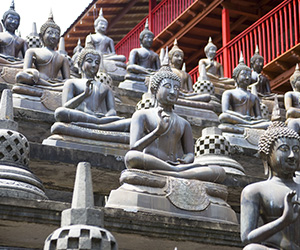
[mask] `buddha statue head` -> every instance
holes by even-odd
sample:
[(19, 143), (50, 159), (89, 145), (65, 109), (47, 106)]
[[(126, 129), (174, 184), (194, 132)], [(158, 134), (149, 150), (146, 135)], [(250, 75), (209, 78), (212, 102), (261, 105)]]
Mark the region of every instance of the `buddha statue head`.
[(241, 50), (241, 52), (239, 62), (239, 64), (234, 68), (233, 72), (232, 77), (236, 82), (239, 86), (239, 84), (241, 80), (240, 78), (239, 80), (239, 76), (241, 72), (249, 74), (250, 78), (247, 82), (248, 82), (248, 86), (251, 82), (251, 70), (244, 62), (243, 54)]
[[(297, 132), (287, 127), (282, 121), (276, 121), (271, 124), (260, 138), (258, 146), (259, 153), (263, 161), (265, 170), (265, 174), (268, 174), (271, 178), (274, 174), (278, 174), (281, 176), (287, 174), (293, 174), (297, 171), (299, 171), (299, 167), (298, 165), (299, 161), (299, 157), (300, 137)], [(289, 157), (285, 152), (289, 152), (290, 148), (288, 151), (287, 147), (290, 147), (294, 154), (294, 159), (289, 159), (290, 155)]]
[(264, 59), (259, 53), (259, 49), (257, 45), (256, 48), (254, 55), (251, 57), (250, 62), (250, 66), (255, 72), (260, 73), (261, 73), (261, 72), (263, 68)]
[(141, 32), (139, 38), (141, 46), (149, 49), (151, 48), (153, 42), (154, 34), (149, 30), (148, 19), (146, 21), (144, 30)]
[(77, 58), (78, 67), (79, 67), (80, 72), (81, 74), (84, 69), (83, 70), (83, 65), (86, 59), (87, 55), (91, 55), (91, 57), (93, 57), (97, 58), (97, 61), (98, 67), (95, 74), (95, 76), (99, 68), (101, 61), (101, 55), (96, 51), (94, 47), (91, 43), (87, 43), (87, 45), (82, 49)]
[[(50, 45), (50, 46), (55, 48), (59, 42), (60, 34), (61, 31), (59, 26), (54, 22), (52, 11), (51, 10), (47, 21), (41, 26), (40, 30), (40, 34), (39, 34), (42, 41), (45, 46)], [(52, 37), (51, 38), (51, 39), (48, 38)], [(56, 39), (53, 39), (54, 38)]]
[(107, 29), (108, 25), (108, 23), (107, 19), (105, 19), (103, 15), (103, 11), (101, 7), (98, 18), (94, 21), (94, 27), (96, 32), (105, 33)]
[(175, 39), (174, 42), (174, 44), (172, 48), (169, 52), (169, 57), (171, 61), (171, 65), (173, 65), (177, 68), (181, 67), (182, 65), (184, 56), (184, 52), (178, 47), (177, 39)]
[(207, 58), (210, 59), (214, 59), (216, 55), (217, 48), (215, 44), (213, 44), (212, 39), (213, 38), (209, 37), (209, 40), (207, 45), (205, 46), (204, 51), (206, 55)]
[(298, 91), (299, 93), (300, 89), (300, 75), (299, 66), (300, 65), (296, 64), (295, 70), (291, 77), (290, 78), (290, 83), (294, 91)]
[[(151, 83), (150, 81), (151, 87), (151, 91), (157, 98), (158, 89), (159, 91), (160, 86), (166, 83), (166, 82), (170, 82), (170, 85), (173, 84), (173, 88), (176, 93), (177, 94), (176, 99), (174, 102), (177, 100), (181, 83), (181, 79), (174, 73), (173, 72), (169, 64), (168, 47), (166, 49), (166, 53), (161, 67), (151, 78)], [(174, 84), (174, 82), (176, 84), (176, 88)]]
[(19, 26), (20, 22), (20, 16), (15, 10), (14, 0), (12, 0), (10, 7), (10, 9), (3, 14), (3, 17), (2, 22), (6, 30), (10, 32), (14, 32)]

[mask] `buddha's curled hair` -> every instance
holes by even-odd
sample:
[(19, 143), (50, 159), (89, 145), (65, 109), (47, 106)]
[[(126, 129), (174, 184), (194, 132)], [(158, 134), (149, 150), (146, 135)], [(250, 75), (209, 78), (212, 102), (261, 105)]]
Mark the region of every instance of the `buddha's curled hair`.
[(292, 138), (296, 139), (300, 141), (300, 137), (297, 132), (287, 127), (283, 122), (279, 121), (274, 121), (268, 128), (260, 138), (258, 145), (259, 154), (260, 153), (264, 153), (265, 155), (269, 155), (272, 149), (273, 144), (280, 138)]

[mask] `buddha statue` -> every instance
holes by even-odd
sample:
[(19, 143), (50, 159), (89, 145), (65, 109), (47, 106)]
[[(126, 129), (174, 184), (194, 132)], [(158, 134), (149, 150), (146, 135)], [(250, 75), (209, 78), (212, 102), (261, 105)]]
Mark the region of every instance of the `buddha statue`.
[(98, 72), (101, 59), (100, 55), (93, 47), (88, 45), (80, 53), (78, 57), (78, 63), (82, 76), (80, 79), (70, 79), (65, 82), (62, 93), (62, 107), (56, 108), (54, 115), (57, 122), (52, 126), (51, 131), (52, 134), (57, 134), (97, 140), (99, 138), (100, 130), (125, 131), (129, 131), (130, 119), (124, 119), (116, 115), (114, 95), (107, 83), (109, 76), (104, 73), (98, 79), (96, 76)]
[(204, 50), (206, 57), (207, 58), (200, 59), (199, 62), (199, 78), (201, 78), (201, 75), (202, 67), (205, 67), (207, 75), (208, 76), (210, 81), (216, 86), (214, 87), (219, 87), (224, 89), (233, 88), (234, 84), (234, 82), (232, 79), (224, 77), (223, 68), (223, 66), (218, 62), (215, 59), (217, 48), (215, 44), (213, 44), (211, 37), (210, 37), (207, 45), (205, 46)]
[[(16, 76), (16, 81), (27, 85), (57, 90), (62, 90), (64, 80), (70, 78), (70, 71), (68, 59), (55, 50), (59, 42), (60, 34), (60, 27), (54, 22), (52, 12), (51, 12), (47, 21), (41, 26), (40, 31), (40, 36), (43, 43), (45, 47), (39, 48), (31, 48), (26, 51), (24, 61), (23, 71), (18, 73)], [(57, 78), (60, 71), (61, 73), (62, 79)], [(34, 64), (35, 68), (32, 68)]]
[(229, 132), (243, 134), (245, 126), (246, 128), (266, 129), (269, 126), (270, 122), (264, 119), (262, 119), (260, 107), (260, 101), (258, 97), (248, 91), (247, 89), (251, 82), (251, 70), (248, 66), (244, 64), (244, 58), (241, 52), (239, 63), (233, 71), (233, 78), (237, 85), (235, 89), (229, 90), (224, 91), (222, 98), (222, 112), (219, 117), (220, 123), (219, 128), (224, 132)]
[(293, 74), (290, 78), (290, 83), (293, 89), (293, 91), (289, 91), (285, 93), (284, 97), (284, 101), (286, 112), (286, 123), (288, 127), (294, 130), (298, 133), (300, 133), (300, 104), (299, 100), (300, 96), (300, 75), (299, 66), (297, 63)]
[[(267, 180), (251, 184), (245, 187), (241, 194), (241, 238), (244, 243), (248, 244), (244, 249), (253, 249), (257, 250), (262, 249), (300, 249), (300, 232), (299, 227), (300, 223), (299, 210), (299, 198), (300, 186), (294, 179), (295, 172), (300, 170), (299, 163), (300, 137), (296, 132), (288, 128), (281, 122), (275, 122), (267, 129), (261, 137), (259, 143), (259, 152), (264, 164), (266, 172), (270, 175)], [(263, 223), (258, 223), (260, 218)]]
[(120, 179), (121, 186), (117, 189), (111, 191), (106, 207), (122, 209), (129, 211), (141, 211), (156, 214), (168, 215), (173, 217), (186, 218), (200, 220), (211, 218), (215, 221), (220, 221), (237, 225), (237, 220), (234, 212), (226, 202), (227, 192), (226, 186), (220, 185), (226, 176), (225, 171), (221, 166), (213, 164), (204, 164), (200, 161), (194, 162), (193, 138), (192, 129), (188, 121), (179, 116), (173, 111), (173, 107), (179, 95), (181, 84), (181, 80), (164, 61), (161, 69), (152, 76), (150, 84), (152, 93), (155, 97), (155, 107), (138, 110), (133, 114), (130, 129), (130, 149), (126, 154), (124, 160), (127, 169), (122, 172)]
[(77, 44), (77, 45), (73, 50), (73, 55), (71, 59), (72, 63), (72, 66), (70, 67), (71, 75), (76, 77), (76, 78), (80, 78), (76, 76), (78, 76), (79, 72), (79, 68), (77, 62), (78, 64), (77, 60), (78, 56), (82, 50), (84, 48), (81, 46), (81, 42), (79, 37)]
[(141, 48), (136, 48), (131, 51), (129, 57), (128, 64), (126, 69), (127, 73), (125, 76), (125, 81), (119, 84), (119, 88), (123, 88), (137, 91), (142, 92), (147, 92), (147, 87), (145, 83), (146, 77), (154, 74), (160, 67), (160, 60), (158, 55), (150, 49), (152, 45), (153, 41), (154, 35), (149, 29), (148, 24), (148, 18), (146, 21), (145, 28), (140, 34), (139, 38), (140, 40)]
[(224, 170), (220, 167), (209, 167), (194, 163), (193, 140), (192, 132), (190, 124), (185, 120), (173, 112), (173, 106), (176, 102), (178, 98), (180, 90), (181, 80), (176, 74), (174, 74), (169, 66), (163, 65), (161, 69), (151, 78), (151, 91), (155, 96), (157, 105), (153, 108), (139, 110), (133, 114), (130, 130), (130, 150), (125, 156), (125, 164), (128, 169), (141, 169), (164, 175), (185, 178), (219, 182), (223, 180), (224, 176)]
[(15, 32), (18, 28), (20, 23), (20, 16), (15, 10), (14, 1), (12, 0), (12, 2), (9, 10), (4, 13), (2, 21), (5, 31), (0, 33), (0, 63), (9, 65), (7, 66), (12, 66), (17, 63), (18, 65), (22, 59), (19, 58), (20, 53), (23, 58), (28, 47), (27, 42), (22, 38), (15, 34)]
[(256, 90), (259, 97), (267, 97), (275, 95), (271, 93), (270, 83), (269, 82), (268, 78), (261, 74), (264, 64), (264, 58), (259, 54), (259, 50), (257, 45), (256, 47), (255, 54), (251, 57), (250, 62), (250, 66), (252, 70), (251, 79), (251, 83), (250, 88), (255, 85), (256, 86)]
[(101, 7), (98, 18), (94, 22), (95, 34), (91, 34), (86, 37), (85, 43), (92, 43), (97, 51), (103, 56), (103, 65), (107, 73), (114, 79), (120, 81), (124, 80), (124, 77), (126, 73), (126, 57), (123, 55), (117, 55), (115, 52), (114, 42), (111, 38), (106, 35), (106, 31), (108, 26), (108, 21), (104, 18), (102, 9)]

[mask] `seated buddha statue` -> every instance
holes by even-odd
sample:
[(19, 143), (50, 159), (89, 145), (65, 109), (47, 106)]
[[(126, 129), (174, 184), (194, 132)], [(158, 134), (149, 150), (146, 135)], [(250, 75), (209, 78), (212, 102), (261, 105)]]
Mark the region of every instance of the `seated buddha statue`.
[(283, 122), (274, 122), (264, 133), (261, 137), (259, 143), (259, 152), (264, 164), (266, 172), (270, 177), (266, 180), (251, 184), (245, 187), (241, 194), (241, 241), (246, 244), (245, 250), (249, 250), (253, 249), (257, 250), (278, 249), (300, 249), (300, 229), (299, 231), (300, 219), (299, 215), (300, 203), (299, 199), (300, 191), (300, 184), (294, 181), (295, 172), (300, 170), (299, 163), (300, 137), (295, 131), (284, 126)]
[(114, 42), (111, 38), (106, 35), (105, 36), (108, 25), (108, 21), (104, 18), (102, 8), (101, 8), (99, 13), (99, 17), (94, 21), (95, 34), (91, 34), (86, 37), (86, 43), (92, 43), (98, 52), (103, 55), (103, 65), (107, 73), (112, 76), (113, 79), (116, 78), (123, 80), (126, 73), (126, 57), (123, 55), (117, 55), (115, 52)]
[(99, 134), (97, 130), (129, 131), (130, 119), (124, 119), (116, 115), (114, 99), (114, 94), (108, 85), (104, 82), (99, 81), (96, 77), (101, 60), (100, 54), (92, 47), (88, 46), (83, 49), (78, 56), (78, 64), (83, 78), (77, 79), (70, 79), (65, 82), (62, 93), (62, 107), (56, 108), (54, 115), (57, 122), (52, 126), (51, 130), (52, 134), (59, 134), (91, 139), (97, 139)]
[(182, 70), (183, 61), (184, 57), (184, 53), (178, 46), (177, 40), (175, 38), (174, 44), (172, 48), (169, 52), (170, 66), (172, 70), (181, 80), (181, 85), (179, 95), (177, 102), (179, 104), (181, 104), (187, 106), (193, 106), (197, 107), (196, 103), (193, 105), (194, 102), (209, 102), (211, 98), (209, 94), (204, 94), (194, 93), (193, 87), (193, 83), (190, 75), (184, 70)]
[(201, 77), (201, 72), (203, 65), (206, 69), (206, 73), (210, 81), (217, 87), (221, 87), (226, 88), (227, 85), (231, 85), (234, 86), (234, 81), (230, 78), (228, 78), (224, 77), (223, 68), (222, 64), (221, 64), (215, 60), (217, 48), (215, 44), (214, 45), (210, 36), (208, 43), (205, 47), (204, 50), (206, 57), (207, 58), (200, 59), (199, 62), (199, 77)]
[(290, 78), (290, 83), (293, 89), (293, 91), (289, 91), (285, 93), (284, 97), (284, 101), (286, 112), (286, 123), (288, 127), (294, 130), (298, 133), (300, 133), (300, 100), (299, 102), (300, 94), (300, 75), (299, 66), (297, 63), (293, 74)]
[(154, 74), (160, 67), (160, 60), (158, 55), (150, 49), (153, 42), (154, 34), (149, 30), (148, 25), (148, 19), (147, 19), (144, 30), (140, 34), (139, 38), (140, 40), (141, 48), (136, 48), (131, 51), (129, 57), (128, 64), (126, 69), (127, 73), (125, 76), (125, 81), (120, 83), (119, 87), (121, 88), (130, 89), (142, 92), (147, 92), (147, 87), (145, 84), (146, 77)]
[(4, 13), (2, 21), (5, 31), (0, 33), (0, 64), (9, 66), (13, 67), (19, 65), (21, 65), (19, 61), (23, 60), (19, 58), (19, 54), (24, 57), (28, 46), (26, 41), (14, 33), (19, 28), (20, 20), (20, 16), (15, 10), (14, 1), (12, 1), (11, 5), (9, 10)]
[(236, 88), (234, 89), (224, 91), (221, 102), (222, 106), (222, 112), (219, 117), (220, 123), (219, 128), (224, 132), (230, 132), (244, 134), (244, 127), (260, 129), (264, 129), (268, 127), (270, 122), (264, 119), (262, 119), (260, 107), (260, 101), (258, 97), (247, 90), (247, 89), (251, 82), (251, 70), (248, 66), (244, 64), (244, 61), (242, 53), (237, 67), (233, 71), (233, 78), (236, 83)]
[(257, 45), (256, 47), (255, 54), (251, 57), (250, 62), (250, 66), (252, 70), (251, 79), (251, 83), (250, 88), (254, 85), (256, 86), (256, 90), (259, 97), (267, 97), (275, 95), (271, 93), (271, 90), (269, 81), (267, 77), (261, 74), (264, 64), (264, 58), (259, 54), (259, 50)]
[[(70, 71), (68, 59), (63, 55), (56, 51), (55, 50), (59, 42), (60, 34), (60, 27), (54, 22), (52, 12), (51, 12), (47, 21), (41, 26), (40, 31), (40, 36), (45, 47), (39, 48), (31, 48), (26, 51), (24, 61), (23, 71), (18, 73), (16, 76), (16, 81), (27, 85), (54, 90), (62, 90), (64, 80), (70, 78)], [(62, 79), (57, 78), (59, 72), (61, 73)], [(32, 68), (34, 64), (35, 68)]]
[(190, 124), (184, 119), (173, 112), (173, 106), (176, 102), (180, 93), (181, 79), (173, 72), (168, 64), (163, 64), (160, 70), (151, 77), (151, 90), (156, 100), (156, 106), (148, 109), (137, 110), (133, 115), (130, 130), (130, 150), (125, 156), (125, 164), (128, 169), (137, 169), (144, 170), (163, 175), (191, 179), (220, 182), (225, 178), (225, 172), (220, 166), (204, 166), (199, 163), (194, 163), (193, 138)]

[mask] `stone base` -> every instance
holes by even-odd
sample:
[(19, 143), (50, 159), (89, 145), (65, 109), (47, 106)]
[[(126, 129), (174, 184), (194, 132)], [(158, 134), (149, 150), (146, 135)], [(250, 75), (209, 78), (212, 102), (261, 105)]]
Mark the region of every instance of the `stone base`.
[(191, 116), (196, 117), (202, 119), (209, 120), (214, 122), (219, 123), (219, 120), (217, 115), (214, 111), (205, 109), (202, 109), (184, 106), (175, 104), (174, 107), (174, 112), (180, 116)]
[(22, 94), (13, 93), (13, 103), (14, 107), (18, 107), (23, 108), (40, 111), (53, 114), (56, 108), (62, 106), (61, 101), (61, 92), (60, 92), (45, 90), (42, 96), (41, 97), (33, 96)]
[(22, 71), (23, 71), (23, 64), (21, 63), (17, 64), (15, 64), (15, 67), (4, 67), (0, 65), (0, 81), (2, 82), (11, 83), (9, 84), (14, 84), (16, 83), (15, 78), (16, 74)]
[(46, 145), (55, 146), (65, 148), (75, 149), (92, 152), (101, 153), (103, 154), (118, 155), (124, 156), (129, 149), (129, 145), (127, 144), (117, 143), (102, 141), (98, 141), (69, 136), (63, 135), (53, 135), (48, 138), (44, 140), (43, 139), (43, 144)]
[[(135, 212), (139, 211), (160, 214), (160, 215), (171, 216), (196, 220), (219, 222), (233, 224), (238, 224), (236, 214), (225, 201), (227, 196), (227, 188), (223, 185), (195, 180), (190, 180), (163, 176), (150, 173), (145, 171), (131, 170), (126, 170), (121, 174), (121, 179), (124, 183), (121, 187), (116, 190), (111, 191), (106, 207), (113, 208), (119, 208), (129, 212)], [(142, 183), (148, 183), (149, 186), (142, 185)], [(163, 181), (165, 181), (165, 184), (162, 188)]]
[(145, 82), (139, 82), (130, 80), (126, 80), (122, 82), (121, 82), (118, 87), (123, 89), (132, 90), (137, 92), (141, 92), (144, 93), (148, 91), (148, 87), (143, 83)]

